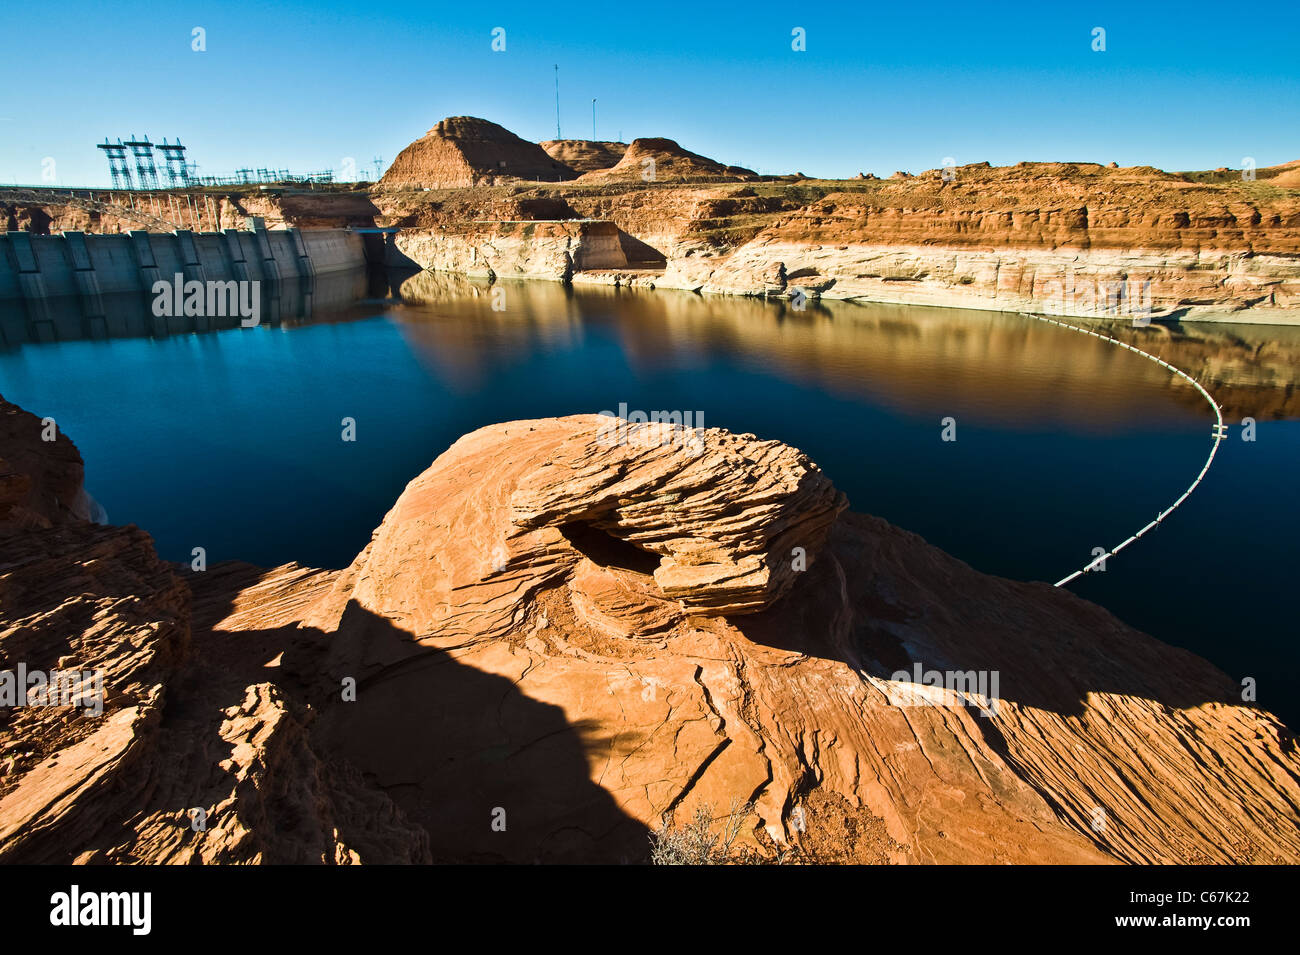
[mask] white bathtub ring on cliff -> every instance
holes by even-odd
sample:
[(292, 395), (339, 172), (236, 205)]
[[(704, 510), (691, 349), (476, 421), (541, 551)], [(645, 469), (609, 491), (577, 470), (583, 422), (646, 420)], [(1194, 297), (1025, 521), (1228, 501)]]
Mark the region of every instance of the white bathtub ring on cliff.
[(1197, 389), (1215, 411), (1216, 423), (1213, 428), (1211, 450), (1199, 474), (1177, 500), (1143, 528), (1109, 551), (1097, 557), (1093, 561), (1058, 581), (1054, 586), (1061, 587), (1099, 566), (1107, 559), (1114, 556), (1156, 527), (1190, 496), (1205, 476), (1215, 458), (1220, 442), (1227, 437), (1227, 428), (1223, 422), (1221, 408), (1205, 388), (1193, 377), (1162, 359), (1143, 350), (1092, 330), (1031, 313), (1019, 312), (1022, 316), (1046, 322), (1072, 331), (1081, 332), (1125, 348), (1154, 362), (1185, 379)]

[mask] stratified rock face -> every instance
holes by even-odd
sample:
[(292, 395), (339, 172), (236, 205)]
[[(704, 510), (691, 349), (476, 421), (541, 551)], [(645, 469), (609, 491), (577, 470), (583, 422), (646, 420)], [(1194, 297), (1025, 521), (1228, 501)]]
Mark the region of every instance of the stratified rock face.
[[(109, 826), (130, 815), (151, 786), (166, 681), (174, 675), (189, 645), (188, 590), (157, 557), (148, 536), (137, 529), (68, 523), (0, 540), (0, 671), (0, 680), (11, 681), (0, 717), (0, 861), (71, 861)], [(53, 696), (16, 683), (25, 671), (67, 688)]]
[[(845, 498), (804, 454), (782, 444), (712, 428), (688, 429), (668, 424), (634, 426), (614, 416), (584, 415), (492, 426), (465, 436), (408, 487), (342, 583), (342, 598), (417, 635), (452, 628), (468, 635), (503, 634), (515, 623), (520, 585), (534, 588), (570, 574), (592, 556), (603, 567), (638, 569), (638, 589), (656, 609), (655, 616), (746, 614), (767, 608), (790, 588), (802, 568), (815, 564), (836, 515), (847, 506)], [(473, 544), (452, 546), (430, 522), (432, 514), (456, 512), (459, 532)], [(595, 613), (617, 588), (617, 573), (606, 579), (589, 573), (589, 603)], [(490, 490), (480, 495), (484, 470), (492, 475)], [(333, 622), (326, 617), (312, 622), (327, 628)]]
[(618, 418), (596, 418), (574, 423), (576, 433), (562, 441), (540, 467), (522, 476), (510, 500), (512, 524), (524, 528), (566, 527), (576, 522), (599, 530), (661, 558), (652, 575), (666, 597), (678, 600), (689, 611), (712, 615), (733, 615), (764, 610), (794, 582), (800, 551), (809, 565), (821, 551), (835, 516), (847, 506), (847, 500), (803, 454), (780, 443), (714, 429), (688, 431), (661, 424), (630, 425)]
[[(613, 168), (585, 173), (574, 186), (552, 186), (547, 195), (564, 198), (578, 217), (612, 220), (623, 234), (630, 264), (635, 257), (662, 274), (636, 277), (640, 284), (721, 294), (792, 296), (1010, 311), (1023, 310), (1096, 318), (1147, 311), (1156, 317), (1295, 324), (1300, 318), (1300, 168), (1292, 163), (1256, 170), (1257, 180), (1243, 180), (1240, 172), (1167, 173), (1148, 167), (1113, 168), (1091, 163), (1025, 163), (999, 168), (982, 163), (879, 180), (766, 183), (760, 187), (725, 182), (715, 163), (686, 160), (671, 141), (637, 140)], [(397, 244), (416, 262), (428, 268), (475, 273), (488, 244), (465, 242), (456, 221), (487, 218), (488, 198), (465, 190), (437, 203), (408, 194), (386, 202), (385, 216), (404, 227)], [(544, 270), (548, 260), (526, 240), (507, 257)], [(633, 256), (637, 245), (654, 255)]]
[(666, 138), (638, 138), (630, 144), (615, 166), (583, 174), (583, 182), (662, 182), (698, 179), (715, 179), (722, 178), (742, 180), (758, 179), (757, 173), (740, 167), (728, 166), (684, 149), (676, 141)]
[(553, 158), (563, 163), (580, 174), (610, 168), (616, 165), (628, 148), (627, 143), (583, 140), (556, 140), (540, 142), (540, 146)]
[(660, 284), (739, 294), (787, 294), (792, 290), (763, 280), (774, 265), (799, 278), (805, 292), (828, 298), (1100, 316), (1146, 310), (1157, 316), (1295, 323), (1300, 304), (1300, 196), (1271, 184), (1285, 181), (1274, 167), (1268, 185), (1232, 179), (1202, 183), (1147, 167), (1112, 169), (1085, 163), (1023, 163), (1004, 169), (975, 164), (830, 194), (772, 223), (740, 247), (709, 262), (684, 260)]
[(1292, 189), (1300, 189), (1300, 160), (1296, 160), (1273, 167), (1270, 167), (1266, 170), (1259, 170), (1259, 178), (1265, 178), (1264, 173), (1270, 173), (1266, 180), (1273, 186)]
[(441, 121), (424, 136), (402, 150), (382, 178), (379, 185), (386, 188), (448, 188), (474, 186), (518, 179), (554, 182), (574, 179), (578, 174), (562, 162), (552, 158), (539, 145), (524, 140), (497, 124), (473, 117), (451, 117)]

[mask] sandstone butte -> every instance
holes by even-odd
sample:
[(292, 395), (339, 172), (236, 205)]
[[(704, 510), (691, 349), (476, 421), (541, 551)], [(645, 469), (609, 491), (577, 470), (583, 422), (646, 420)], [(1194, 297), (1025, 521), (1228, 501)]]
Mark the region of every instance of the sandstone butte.
[[(468, 861), (643, 861), (660, 817), (751, 802), (740, 839), (754, 860), (794, 846), (802, 859), (874, 863), (1297, 862), (1300, 858), (1300, 762), (1293, 735), (1269, 712), (1241, 703), (1233, 681), (1202, 659), (1154, 640), (1066, 590), (986, 576), (887, 522), (852, 511), (817, 466), (792, 447), (714, 429), (653, 442), (603, 440), (610, 418), (583, 416), (496, 424), (462, 437), (409, 485), (351, 566), (340, 571), (225, 563), (194, 574), (160, 560), (144, 530), (91, 524), (80, 513), (82, 461), (70, 441), (40, 442), (37, 417), (0, 402), (0, 647), (6, 666), (103, 668), (106, 704), (97, 718), (50, 706), (0, 710), (0, 862), (313, 863)], [(928, 690), (925, 701), (894, 675), (917, 664), (932, 670), (998, 670), (1001, 679), (992, 716), (958, 696)], [(491, 828), (496, 809), (506, 811), (506, 831)], [(193, 810), (204, 810), (206, 829), (191, 827)]]
[(422, 138), (409, 145), (398, 154), (380, 182), (385, 186), (431, 188), (466, 187), (491, 184), (500, 178), (519, 179), (544, 179), (551, 182), (576, 178), (576, 171), (550, 155), (537, 144), (525, 141), (497, 124), (471, 117), (450, 117), (439, 122)]

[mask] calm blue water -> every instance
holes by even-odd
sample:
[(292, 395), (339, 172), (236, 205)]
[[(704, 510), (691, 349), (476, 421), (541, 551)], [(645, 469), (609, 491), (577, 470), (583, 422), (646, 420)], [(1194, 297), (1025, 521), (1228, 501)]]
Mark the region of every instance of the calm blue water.
[[(135, 523), (151, 532), (163, 557), (183, 561), (200, 545), (209, 558), (340, 567), (351, 561), (406, 484), (459, 436), (485, 423), (615, 408), (702, 411), (705, 424), (776, 438), (806, 450), (848, 495), (854, 509), (884, 516), (989, 573), (1052, 582), (1090, 560), (1093, 546), (1114, 546), (1175, 499), (1200, 469), (1209, 448), (1211, 414), (1204, 401), (1147, 360), (1100, 342), (1014, 316), (935, 309), (841, 305), (798, 313), (760, 302), (704, 299), (683, 293), (576, 292), (543, 283), (507, 287), (507, 310), (494, 313), (482, 288), (424, 277), (405, 289), (409, 304), (373, 306), (370, 317), (348, 322), (140, 339), (30, 346), (0, 354), (0, 394), (39, 415), (54, 417), (85, 457), (88, 489), (115, 523)], [(1072, 588), (1167, 642), (1202, 653), (1235, 677), (1257, 677), (1260, 703), (1296, 722), (1300, 663), (1291, 593), (1300, 523), (1300, 420), (1260, 420), (1255, 443), (1227, 440), (1205, 482), (1166, 524)], [(957, 441), (941, 442), (941, 417), (956, 418)], [(357, 441), (340, 440), (344, 417), (356, 419)]]

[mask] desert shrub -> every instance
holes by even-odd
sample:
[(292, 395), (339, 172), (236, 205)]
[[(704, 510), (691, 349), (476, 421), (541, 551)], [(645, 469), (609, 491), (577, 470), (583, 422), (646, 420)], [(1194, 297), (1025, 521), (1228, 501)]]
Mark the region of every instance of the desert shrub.
[(734, 801), (719, 831), (715, 832), (713, 827), (714, 819), (711, 808), (706, 805), (698, 805), (690, 821), (679, 828), (674, 826), (672, 813), (665, 813), (658, 829), (651, 833), (651, 862), (657, 865), (721, 865), (737, 861), (734, 846), (746, 819), (754, 809), (753, 803)]

